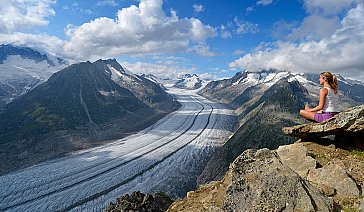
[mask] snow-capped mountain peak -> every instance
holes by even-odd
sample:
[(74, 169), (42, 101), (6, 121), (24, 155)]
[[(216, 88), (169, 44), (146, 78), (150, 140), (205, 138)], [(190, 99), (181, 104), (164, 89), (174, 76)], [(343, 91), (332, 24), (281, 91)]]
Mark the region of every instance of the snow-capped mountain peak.
[(176, 82), (174, 86), (179, 88), (190, 89), (197, 89), (201, 87), (203, 82), (204, 81), (200, 79), (198, 75), (194, 74), (185, 74), (181, 76), (180, 76), (178, 81)]
[(290, 76), (291, 73), (286, 71), (268, 70), (270, 71), (263, 70), (259, 72), (252, 72), (246, 71), (242, 74), (240, 79), (237, 81), (233, 83), (233, 85), (237, 85), (242, 83), (247, 84), (255, 85), (262, 84), (267, 85), (265, 86), (270, 87), (280, 80), (281, 79)]
[(0, 45), (0, 93), (3, 93), (0, 100), (0, 109), (6, 104), (10, 102), (15, 98), (16, 98), (32, 89), (38, 85), (48, 80), (51, 75), (60, 70), (68, 66), (68, 64), (63, 60), (51, 54), (43, 53), (28, 47), (21, 46), (17, 46), (10, 44), (5, 45)]

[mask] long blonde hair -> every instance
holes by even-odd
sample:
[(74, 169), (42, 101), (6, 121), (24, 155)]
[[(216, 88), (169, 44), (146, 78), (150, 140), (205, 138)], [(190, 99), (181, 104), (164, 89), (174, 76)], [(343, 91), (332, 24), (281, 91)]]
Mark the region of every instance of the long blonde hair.
[(338, 93), (338, 82), (336, 76), (335, 76), (329, 72), (322, 72), (321, 74), (324, 78), (325, 76), (325, 78), (332, 89), (333, 89), (336, 94)]

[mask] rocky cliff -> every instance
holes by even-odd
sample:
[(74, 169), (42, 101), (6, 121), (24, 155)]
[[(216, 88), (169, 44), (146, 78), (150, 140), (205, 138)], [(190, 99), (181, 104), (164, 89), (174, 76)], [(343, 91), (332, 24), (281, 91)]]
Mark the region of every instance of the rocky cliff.
[(167, 211), (364, 211), (364, 198), (363, 194), (364, 184), (364, 152), (362, 148), (364, 127), (364, 104), (343, 112), (329, 120), (322, 123), (315, 123), (284, 128), (283, 132), (288, 135), (301, 138), (293, 144), (281, 146), (274, 150), (264, 149), (255, 150), (251, 149), (246, 150), (234, 160), (224, 178), (220, 181), (215, 181), (201, 186), (198, 190), (189, 192), (186, 198), (175, 202)]

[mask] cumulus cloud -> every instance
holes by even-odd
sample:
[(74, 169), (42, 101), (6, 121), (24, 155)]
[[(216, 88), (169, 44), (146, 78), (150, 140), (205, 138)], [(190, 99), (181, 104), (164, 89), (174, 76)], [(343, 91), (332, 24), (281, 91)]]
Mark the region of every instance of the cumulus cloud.
[(0, 43), (13, 43), (17, 45), (24, 45), (38, 49), (45, 50), (50, 53), (55, 55), (62, 56), (66, 56), (64, 55), (60, 55), (60, 54), (63, 50), (64, 41), (60, 39), (57, 37), (44, 34), (30, 34), (18, 32), (14, 33), (12, 33), (11, 36), (7, 34), (0, 34)]
[(195, 45), (190, 48), (190, 51), (202, 56), (209, 57), (215, 56), (217, 54), (215, 53), (210, 51), (208, 46), (204, 44), (199, 44), (201, 45)]
[(344, 10), (349, 9), (353, 7), (358, 4), (363, 2), (363, 0), (329, 0), (331, 1), (323, 0), (304, 0), (304, 5), (307, 11), (312, 14), (321, 14), (326, 16), (329, 15), (334, 15)]
[(314, 72), (318, 73), (324, 70), (340, 73), (348, 77), (357, 77), (361, 80), (364, 80), (364, 50), (364, 21), (364, 5), (359, 3), (356, 7), (351, 9), (341, 21), (340, 26), (333, 34), (325, 37), (317, 41), (309, 40), (300, 43), (294, 42), (288, 42), (278, 41), (270, 45), (259, 48), (253, 53), (247, 54), (231, 63), (229, 67), (245, 69), (252, 71), (257, 71), (261, 69), (278, 68), (276, 69), (287, 70), (294, 72)]
[(194, 4), (193, 7), (195, 13), (199, 13), (204, 11), (203, 5), (199, 4)]
[(133, 5), (129, 7), (119, 10), (115, 19), (103, 17), (93, 20), (80, 26), (68, 26), (65, 32), (69, 39), (64, 47), (65, 52), (76, 58), (85, 59), (103, 56), (112, 56), (122, 54), (155, 53), (166, 52), (178, 52), (187, 51), (202, 46), (206, 39), (216, 36), (215, 29), (208, 25), (204, 25), (199, 19), (191, 18), (187, 18), (179, 19), (173, 10), (170, 16), (167, 16), (162, 9), (163, 0), (142, 0), (138, 6)]
[(14, 31), (25, 31), (31, 28), (35, 27), (44, 26), (48, 24), (47, 17), (55, 15), (55, 11), (50, 6), (56, 2), (53, 0), (40, 0), (36, 1), (32, 0), (13, 0), (11, 1), (0, 1), (0, 33), (10, 33)]
[(308, 15), (306, 16), (298, 27), (292, 29), (291, 33), (286, 37), (289, 40), (298, 40), (302, 39), (309, 40), (319, 40), (335, 32), (340, 26), (340, 17), (348, 11), (348, 9), (352, 8), (356, 5), (363, 2), (363, 0), (334, 0), (330, 1), (322, 0), (304, 0), (304, 7)]
[(169, 78), (174, 79), (178, 77), (181, 73), (185, 74), (189, 73), (193, 73), (196, 69), (195, 67), (186, 67), (180, 66), (176, 64), (170, 65), (172, 64), (165, 64), (147, 63), (139, 61), (135, 63), (122, 62), (121, 65), (134, 73), (137, 73), (152, 74), (158, 77), (165, 78)]
[(337, 17), (331, 17), (329, 18), (323, 17), (319, 15), (310, 15), (306, 17), (305, 17), (301, 24), (298, 28), (294, 28), (290, 34), (288, 35), (288, 39), (292, 40), (307, 39), (312, 40), (310, 39), (317, 40), (330, 35), (335, 32), (338, 27), (340, 27), (340, 19)]

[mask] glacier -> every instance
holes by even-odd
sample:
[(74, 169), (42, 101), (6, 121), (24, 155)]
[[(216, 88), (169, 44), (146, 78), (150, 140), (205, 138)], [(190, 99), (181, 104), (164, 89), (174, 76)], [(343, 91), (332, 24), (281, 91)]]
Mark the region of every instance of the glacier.
[(95, 148), (75, 152), (61, 158), (44, 162), (0, 177), (0, 210), (11, 211), (100, 211), (117, 198), (125, 194), (135, 191), (141, 191), (145, 193), (164, 192), (174, 198), (181, 197), (188, 191), (193, 189), (196, 185), (196, 180), (213, 152), (227, 141), (232, 134), (234, 125), (236, 120), (233, 111), (220, 104), (212, 102), (196, 94), (196, 91), (169, 87), (168, 91), (183, 105), (180, 109), (168, 115), (153, 125), (137, 133), (122, 139), (117, 140)]

